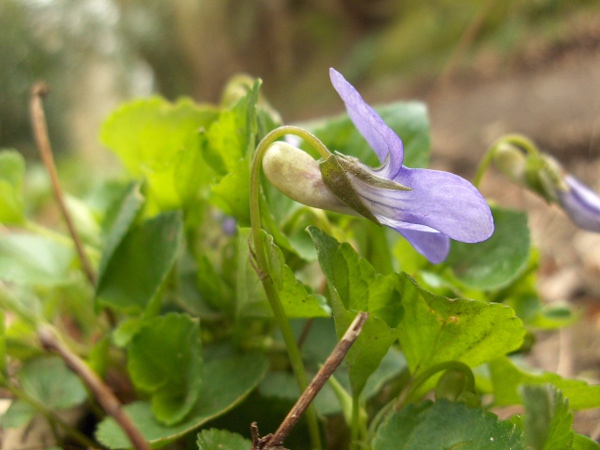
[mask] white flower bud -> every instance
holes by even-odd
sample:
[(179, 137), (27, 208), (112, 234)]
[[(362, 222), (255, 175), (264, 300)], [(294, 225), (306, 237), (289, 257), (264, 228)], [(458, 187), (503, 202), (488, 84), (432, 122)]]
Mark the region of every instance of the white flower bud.
[(262, 166), (266, 177), (279, 191), (297, 202), (313, 207), (347, 214), (356, 215), (355, 211), (344, 204), (330, 191), (323, 181), (318, 162), (305, 152), (285, 142), (279, 141), (270, 146), (263, 157)]

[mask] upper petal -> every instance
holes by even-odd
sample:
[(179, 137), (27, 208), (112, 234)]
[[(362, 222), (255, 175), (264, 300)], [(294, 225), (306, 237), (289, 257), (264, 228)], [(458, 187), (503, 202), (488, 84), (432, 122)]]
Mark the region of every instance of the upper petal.
[(381, 177), (395, 178), (402, 167), (404, 155), (404, 150), (402, 141), (395, 133), (363, 99), (353, 86), (335, 69), (330, 68), (330, 77), (334, 87), (344, 102), (349, 116), (356, 127), (377, 155), (381, 164), (388, 163), (378, 173)]
[(571, 175), (565, 175), (564, 180), (569, 188), (569, 191), (559, 193), (560, 204), (567, 213), (573, 222), (583, 229), (595, 232), (600, 232), (600, 196)]
[(468, 243), (480, 242), (487, 239), (493, 234), (494, 226), (491, 211), (486, 201), (476, 188), (468, 181), (452, 173), (426, 169), (413, 169), (403, 168), (394, 180), (413, 189), (409, 191), (403, 191), (375, 188), (354, 177), (352, 181), (363, 201), (376, 217), (386, 217), (385, 224), (394, 228), (403, 227), (404, 223), (423, 225), (438, 231), (453, 239)]

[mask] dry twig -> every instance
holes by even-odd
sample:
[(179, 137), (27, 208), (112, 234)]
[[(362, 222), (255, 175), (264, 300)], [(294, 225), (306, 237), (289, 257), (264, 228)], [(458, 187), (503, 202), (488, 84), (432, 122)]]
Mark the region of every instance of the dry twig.
[(251, 427), (253, 441), (252, 450), (260, 450), (264, 449), (275, 450), (284, 449), (283, 442), (287, 436), (300, 419), (301, 416), (343, 360), (352, 345), (359, 336), (368, 317), (368, 313), (362, 311), (356, 317), (314, 378), (295, 404), (274, 434), (265, 436), (260, 438), (258, 434), (258, 428), (255, 422)]
[(45, 83), (41, 82), (34, 85), (31, 90), (31, 101), (30, 106), (33, 130), (37, 146), (42, 160), (50, 176), (53, 191), (74, 243), (84, 271), (90, 283), (95, 287), (95, 274), (90, 262), (84, 250), (82, 242), (76, 229), (66, 205), (63, 192), (58, 177), (50, 143), (42, 101), (42, 97), (48, 93), (48, 88)]
[(139, 450), (151, 450), (150, 446), (146, 441), (141, 433), (122, 408), (121, 404), (112, 391), (95, 372), (91, 370), (83, 360), (66, 346), (56, 335), (52, 328), (48, 326), (41, 326), (38, 330), (38, 336), (44, 348), (50, 351), (54, 351), (62, 357), (68, 367), (80, 377), (93, 393), (98, 402), (107, 414), (111, 416), (126, 433), (134, 447)]

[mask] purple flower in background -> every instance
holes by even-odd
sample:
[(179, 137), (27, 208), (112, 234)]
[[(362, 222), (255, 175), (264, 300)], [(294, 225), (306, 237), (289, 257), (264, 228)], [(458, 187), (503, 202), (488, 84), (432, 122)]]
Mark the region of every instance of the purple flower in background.
[[(439, 263), (445, 259), (449, 251), (450, 239), (468, 243), (476, 243), (486, 240), (493, 234), (494, 226), (491, 211), (485, 199), (471, 183), (460, 177), (447, 172), (425, 169), (414, 169), (403, 166), (404, 148), (401, 139), (362, 98), (352, 85), (337, 71), (330, 69), (332, 84), (344, 102), (349, 116), (356, 127), (378, 156), (381, 166), (375, 169), (367, 167), (354, 158), (336, 155), (345, 170), (351, 165), (355, 168), (345, 172), (354, 190), (368, 211), (382, 224), (394, 229), (407, 239), (412, 245), (432, 263)], [(332, 189), (333, 193), (346, 204), (350, 206), (339, 193)]]
[(593, 232), (600, 233), (600, 196), (577, 179), (566, 172), (559, 162), (549, 155), (538, 150), (537, 146), (525, 136), (514, 134), (510, 134), (499, 139), (489, 149), (493, 152), (493, 159), (497, 168), (511, 180), (535, 193), (543, 198), (549, 203), (558, 203), (569, 217), (579, 228)]
[(558, 190), (557, 194), (559, 203), (574, 223), (581, 228), (590, 231), (600, 233), (600, 196), (583, 184), (573, 176), (566, 174), (563, 179), (567, 187), (567, 190)]

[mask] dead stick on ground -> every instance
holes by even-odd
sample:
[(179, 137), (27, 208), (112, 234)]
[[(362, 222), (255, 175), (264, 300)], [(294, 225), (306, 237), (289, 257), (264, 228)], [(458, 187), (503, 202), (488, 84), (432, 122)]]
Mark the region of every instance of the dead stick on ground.
[(362, 311), (356, 317), (314, 378), (293, 407), (272, 437), (267, 436), (258, 442), (258, 448), (281, 448), (284, 440), (297, 423), (304, 412), (343, 360), (352, 345), (359, 336), (368, 317), (368, 313)]
[(32, 87), (31, 94), (31, 105), (30, 103), (33, 130), (37, 146), (42, 160), (49, 173), (54, 193), (73, 240), (84, 271), (90, 283), (95, 287), (95, 274), (84, 250), (81, 240), (72, 220), (67, 208), (61, 186), (59, 182), (47, 129), (46, 121), (42, 103), (42, 97), (47, 94), (48, 90), (47, 86), (43, 83), (38, 83)]
[(69, 368), (81, 377), (81, 378), (93, 393), (99, 403), (106, 413), (112, 417), (125, 432), (129, 438), (134, 448), (141, 450), (151, 450), (150, 446), (146, 441), (141, 433), (122, 408), (121, 404), (112, 391), (100, 378), (96, 373), (91, 370), (83, 360), (66, 346), (56, 335), (52, 328), (48, 326), (41, 326), (38, 330), (38, 336), (42, 344), (47, 350), (57, 352), (63, 359)]

